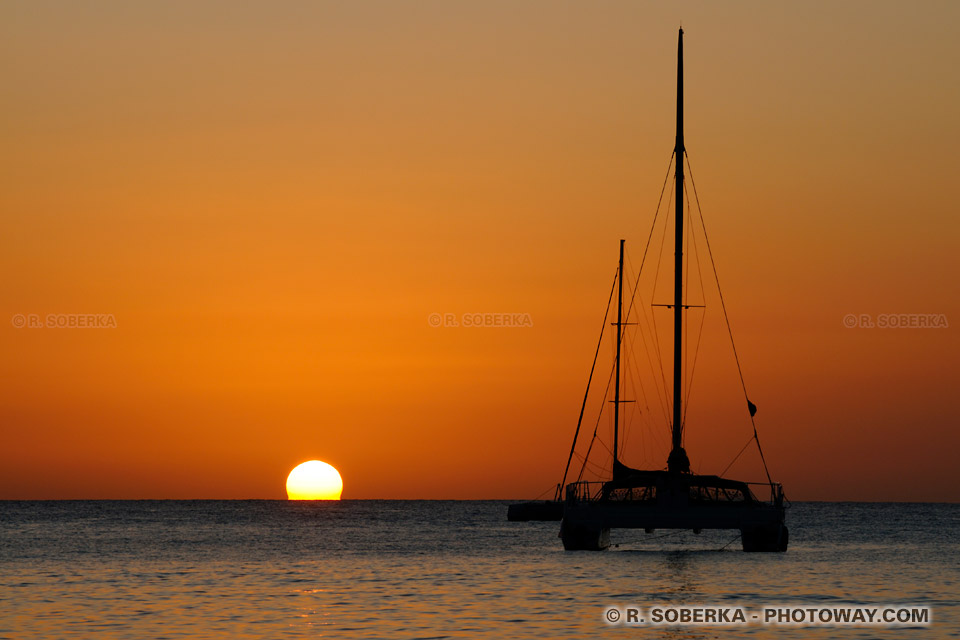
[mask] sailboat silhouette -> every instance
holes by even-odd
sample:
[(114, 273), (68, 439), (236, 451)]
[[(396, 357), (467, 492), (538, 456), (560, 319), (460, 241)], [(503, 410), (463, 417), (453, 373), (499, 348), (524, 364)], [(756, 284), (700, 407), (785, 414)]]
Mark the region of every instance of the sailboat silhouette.
[[(553, 501), (522, 503), (510, 506), (507, 518), (513, 520), (562, 520), (560, 534), (566, 550), (601, 550), (609, 547), (609, 533), (612, 528), (672, 529), (736, 529), (740, 531), (743, 551), (785, 551), (788, 543), (783, 488), (767, 474), (769, 499), (760, 501), (747, 483), (718, 476), (692, 473), (689, 458), (683, 444), (683, 342), (684, 313), (691, 305), (684, 303), (684, 165), (685, 153), (683, 119), (683, 31), (681, 27), (678, 42), (676, 138), (674, 151), (675, 167), (675, 238), (673, 303), (665, 306), (673, 311), (673, 352), (671, 446), (665, 469), (645, 470), (630, 468), (621, 461), (619, 449), (621, 422), (621, 381), (623, 328), (627, 323), (623, 318), (624, 243), (621, 239), (616, 286), (617, 306), (612, 463), (609, 480), (598, 482), (578, 480), (564, 487), (580, 429), (579, 423), (564, 475)], [(757, 407), (747, 398), (746, 405), (752, 422)], [(753, 440), (760, 449), (755, 427)]]

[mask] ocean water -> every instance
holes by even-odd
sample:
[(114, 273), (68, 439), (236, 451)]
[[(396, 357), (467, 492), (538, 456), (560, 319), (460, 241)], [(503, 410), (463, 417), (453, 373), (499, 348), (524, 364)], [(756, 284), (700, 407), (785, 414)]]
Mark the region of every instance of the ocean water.
[[(605, 552), (563, 552), (556, 523), (512, 523), (505, 521), (506, 503), (494, 501), (346, 501), (327, 503), (272, 501), (98, 501), (0, 502), (0, 638), (499, 638), (627, 637), (672, 638), (960, 638), (960, 504), (799, 503), (787, 512), (792, 544), (783, 554), (744, 554), (733, 532), (675, 533), (614, 530), (611, 542), (620, 545)], [(827, 607), (842, 605), (930, 607), (931, 624), (904, 628), (775, 626), (752, 623), (731, 627), (691, 626), (609, 626), (603, 618), (610, 607), (697, 606), (742, 607), (751, 612), (775, 604)]]

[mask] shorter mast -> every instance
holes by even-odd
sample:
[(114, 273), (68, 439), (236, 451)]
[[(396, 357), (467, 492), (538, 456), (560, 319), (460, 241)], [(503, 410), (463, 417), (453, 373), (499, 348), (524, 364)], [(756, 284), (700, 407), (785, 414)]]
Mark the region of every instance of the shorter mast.
[(618, 279), (618, 301), (616, 343), (616, 362), (615, 385), (614, 414), (613, 468), (612, 472), (616, 477), (616, 469), (618, 461), (619, 419), (620, 389), (622, 325), (623, 277), (624, 247), (625, 239), (620, 239)]

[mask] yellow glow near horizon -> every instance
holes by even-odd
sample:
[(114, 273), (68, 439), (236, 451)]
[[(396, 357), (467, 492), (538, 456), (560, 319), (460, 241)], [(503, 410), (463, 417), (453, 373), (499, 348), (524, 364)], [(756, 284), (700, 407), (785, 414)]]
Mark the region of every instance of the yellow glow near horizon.
[(286, 483), (287, 496), (289, 500), (340, 500), (343, 486), (342, 479), (339, 473), (333, 466), (319, 460), (311, 460), (295, 467), (288, 476)]

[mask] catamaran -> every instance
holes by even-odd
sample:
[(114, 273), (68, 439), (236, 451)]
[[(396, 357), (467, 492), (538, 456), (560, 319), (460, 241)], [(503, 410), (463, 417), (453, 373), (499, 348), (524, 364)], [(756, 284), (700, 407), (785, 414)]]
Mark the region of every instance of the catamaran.
[[(706, 529), (739, 529), (743, 551), (786, 551), (788, 543), (788, 531), (785, 525), (785, 499), (782, 485), (772, 480), (766, 465), (754, 422), (756, 406), (744, 395), (753, 430), (753, 437), (768, 480), (761, 485), (770, 493), (765, 499), (758, 499), (749, 483), (713, 475), (702, 475), (692, 472), (689, 458), (683, 446), (684, 422), (683, 400), (684, 312), (694, 306), (684, 300), (684, 162), (686, 158), (683, 124), (683, 32), (680, 28), (678, 44), (676, 136), (673, 156), (674, 172), (675, 228), (673, 302), (662, 306), (672, 309), (673, 335), (672, 418), (670, 422), (671, 444), (665, 468), (644, 470), (629, 467), (621, 461), (621, 404), (629, 401), (621, 398), (622, 348), (626, 323), (623, 312), (624, 264), (624, 240), (620, 241), (619, 263), (615, 282), (617, 295), (616, 348), (614, 368), (613, 429), (612, 456), (608, 479), (598, 481), (582, 480), (583, 470), (575, 482), (566, 483), (577, 442), (587, 400), (586, 395), (565, 471), (553, 500), (510, 505), (507, 517), (512, 520), (562, 520), (560, 534), (565, 550), (604, 550), (610, 545), (610, 530), (619, 528), (642, 529), (649, 533), (659, 529), (686, 529), (697, 533)], [(587, 386), (588, 395), (596, 361), (596, 355)]]

